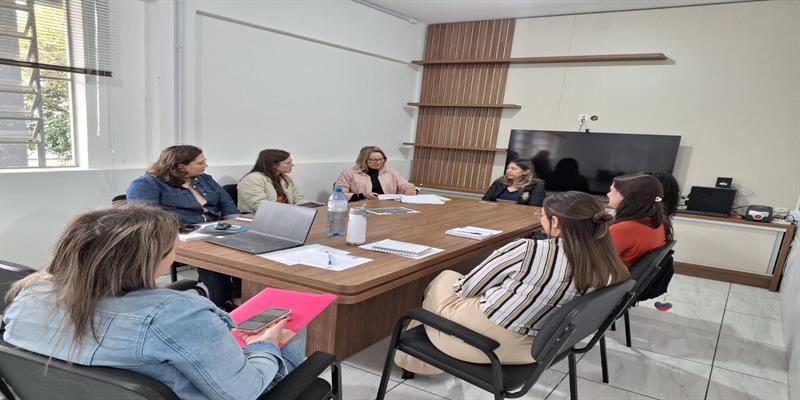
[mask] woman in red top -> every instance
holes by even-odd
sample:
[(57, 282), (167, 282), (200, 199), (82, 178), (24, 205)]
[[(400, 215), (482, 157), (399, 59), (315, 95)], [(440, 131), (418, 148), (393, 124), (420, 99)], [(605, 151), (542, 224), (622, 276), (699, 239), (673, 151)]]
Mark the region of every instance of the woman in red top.
[(664, 194), (660, 182), (652, 176), (642, 174), (618, 176), (614, 179), (608, 194), (609, 202), (609, 207), (616, 209), (615, 222), (609, 229), (613, 241), (618, 253), (624, 264), (630, 268), (634, 264), (644, 255), (666, 244), (672, 237), (672, 229), (671, 224), (665, 213), (663, 198)]

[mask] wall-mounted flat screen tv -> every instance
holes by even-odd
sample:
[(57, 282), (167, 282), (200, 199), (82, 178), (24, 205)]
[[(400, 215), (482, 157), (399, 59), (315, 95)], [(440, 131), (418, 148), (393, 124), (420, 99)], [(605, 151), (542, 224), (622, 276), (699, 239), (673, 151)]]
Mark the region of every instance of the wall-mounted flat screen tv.
[(664, 135), (580, 132), (532, 130), (512, 130), (509, 143), (506, 164), (517, 160), (530, 161), (537, 176), (546, 182), (546, 191), (563, 191), (574, 190), (604, 195), (608, 192), (613, 178), (620, 175), (639, 172), (651, 171), (672, 172), (680, 143), (680, 135)]

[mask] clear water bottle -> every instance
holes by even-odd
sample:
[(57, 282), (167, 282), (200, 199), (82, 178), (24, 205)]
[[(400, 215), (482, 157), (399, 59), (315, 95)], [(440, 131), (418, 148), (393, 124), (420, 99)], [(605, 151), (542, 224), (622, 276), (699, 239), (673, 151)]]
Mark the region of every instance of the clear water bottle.
[(347, 217), (347, 198), (340, 187), (336, 187), (334, 191), (329, 198), (327, 204), (328, 215), (326, 236), (345, 236), (345, 225)]

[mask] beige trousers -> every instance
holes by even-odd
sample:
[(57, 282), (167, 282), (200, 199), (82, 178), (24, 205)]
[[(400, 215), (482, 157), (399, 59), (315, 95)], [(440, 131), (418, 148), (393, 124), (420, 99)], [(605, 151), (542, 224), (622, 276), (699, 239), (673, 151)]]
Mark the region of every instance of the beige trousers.
[[(454, 271), (447, 270), (443, 272), (432, 281), (426, 290), (423, 308), (497, 341), (500, 345), (494, 352), (502, 364), (527, 364), (535, 362), (530, 354), (534, 337), (513, 332), (501, 327), (487, 318), (479, 307), (480, 297), (462, 298), (454, 292), (453, 285), (462, 275)], [(488, 357), (481, 351), (453, 337), (426, 326), (426, 332), (433, 345), (446, 354), (463, 361), (484, 364), (490, 363)], [(435, 374), (444, 372), (407, 354), (398, 351), (395, 356), (395, 363), (401, 368), (418, 374)], [(420, 324), (416, 321), (412, 321), (408, 330)]]

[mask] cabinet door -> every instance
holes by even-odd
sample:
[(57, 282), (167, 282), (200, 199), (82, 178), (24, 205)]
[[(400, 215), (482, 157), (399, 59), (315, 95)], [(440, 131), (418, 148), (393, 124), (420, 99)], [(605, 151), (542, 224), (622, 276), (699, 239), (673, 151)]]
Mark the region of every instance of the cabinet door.
[(673, 223), (675, 234), (676, 243), (675, 261), (717, 267), (767, 275), (772, 274), (778, 251), (784, 231), (774, 228), (679, 217), (675, 217)]

